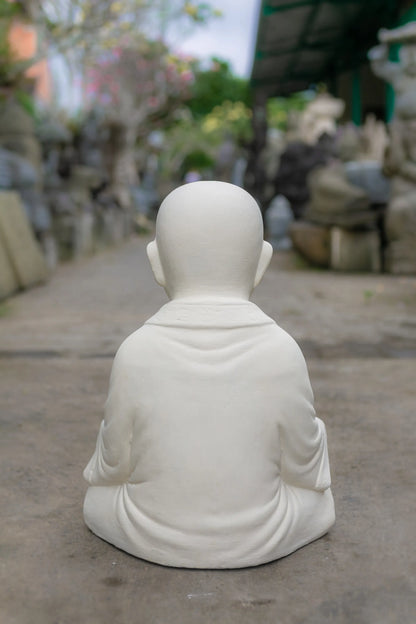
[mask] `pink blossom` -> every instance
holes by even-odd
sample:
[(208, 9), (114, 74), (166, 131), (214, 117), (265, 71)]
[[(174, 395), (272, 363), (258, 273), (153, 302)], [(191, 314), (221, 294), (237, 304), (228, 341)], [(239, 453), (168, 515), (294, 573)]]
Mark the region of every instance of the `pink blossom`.
[(193, 73), (189, 70), (184, 70), (186, 71), (182, 72), (180, 77), (181, 77), (182, 82), (187, 83), (193, 81), (194, 77)]
[(158, 106), (159, 102), (158, 98), (153, 96), (153, 97), (148, 98), (148, 101), (147, 99), (148, 104), (151, 108), (155, 108)]

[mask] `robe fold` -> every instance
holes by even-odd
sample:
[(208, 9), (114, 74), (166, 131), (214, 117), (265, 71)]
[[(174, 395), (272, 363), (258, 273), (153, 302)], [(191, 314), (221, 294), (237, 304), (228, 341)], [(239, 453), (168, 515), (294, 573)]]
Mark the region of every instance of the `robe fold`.
[(100, 427), (95, 451), (83, 474), (89, 485), (84, 505), (84, 519), (94, 533), (135, 556), (170, 566), (202, 568), (235, 568), (261, 564), (283, 556), (324, 534), (334, 522), (334, 507), (331, 491), (325, 425), (314, 413), (312, 392), (304, 358), (295, 341), (252, 302), (202, 303), (171, 301), (122, 343), (114, 361), (104, 419)]

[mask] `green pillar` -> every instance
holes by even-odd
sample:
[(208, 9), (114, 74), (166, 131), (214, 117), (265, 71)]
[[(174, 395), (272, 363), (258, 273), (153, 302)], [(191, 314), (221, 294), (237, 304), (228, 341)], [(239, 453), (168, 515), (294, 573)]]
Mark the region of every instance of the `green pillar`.
[(352, 119), (353, 123), (357, 126), (361, 126), (362, 114), (361, 89), (360, 71), (358, 67), (353, 71), (352, 84)]

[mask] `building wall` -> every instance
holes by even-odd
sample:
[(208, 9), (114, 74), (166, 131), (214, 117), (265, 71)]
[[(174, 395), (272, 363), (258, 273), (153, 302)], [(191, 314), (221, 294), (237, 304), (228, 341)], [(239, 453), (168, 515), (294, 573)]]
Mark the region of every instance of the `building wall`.
[[(8, 35), (8, 41), (10, 49), (17, 60), (28, 60), (35, 56), (37, 51), (38, 39), (36, 31), (32, 25), (15, 20), (11, 26)], [(44, 59), (32, 65), (27, 71), (26, 75), (35, 80), (35, 94), (43, 103), (50, 103), (51, 97), (51, 79), (47, 61), (48, 60)]]

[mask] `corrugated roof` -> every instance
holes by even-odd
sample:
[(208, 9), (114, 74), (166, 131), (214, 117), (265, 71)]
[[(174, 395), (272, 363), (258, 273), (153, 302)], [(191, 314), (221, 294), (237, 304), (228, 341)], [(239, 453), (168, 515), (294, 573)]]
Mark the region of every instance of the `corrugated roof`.
[(401, 7), (406, 3), (399, 0), (263, 0), (261, 5), (251, 83), (254, 88), (262, 88), (271, 95), (285, 95), (308, 88), (312, 84), (327, 80), (341, 72), (352, 69), (365, 62), (368, 49), (377, 43), (377, 33), (380, 27), (394, 27)]

